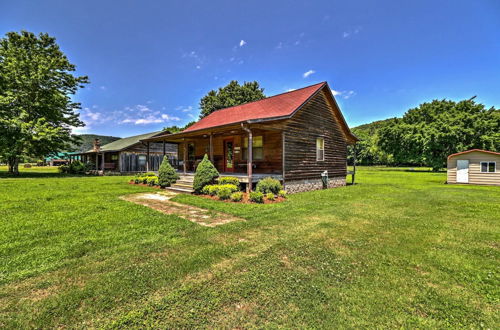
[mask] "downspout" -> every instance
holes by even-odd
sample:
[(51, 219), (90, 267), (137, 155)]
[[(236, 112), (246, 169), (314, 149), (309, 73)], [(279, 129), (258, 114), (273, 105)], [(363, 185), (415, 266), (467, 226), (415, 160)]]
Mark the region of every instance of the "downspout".
[(252, 183), (253, 185), (252, 177), (252, 173), (253, 167), (252, 169), (253, 151), (253, 138), (252, 131), (242, 123), (241, 124), (242, 129), (248, 133), (248, 138), (249, 136), (248, 143), (248, 150), (247, 165), (248, 185), (247, 191), (250, 192), (252, 191)]

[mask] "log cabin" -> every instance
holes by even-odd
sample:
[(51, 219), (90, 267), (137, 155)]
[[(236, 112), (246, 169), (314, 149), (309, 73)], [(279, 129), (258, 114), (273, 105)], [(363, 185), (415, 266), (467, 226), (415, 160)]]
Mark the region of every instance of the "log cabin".
[(257, 101), (218, 110), (205, 117), (181, 132), (173, 134), (160, 134), (141, 140), (146, 143), (172, 143), (178, 145), (178, 169), (185, 177), (192, 176), (198, 165), (206, 153), (222, 176), (236, 176), (250, 191), (257, 181), (266, 176), (271, 176), (281, 181), (288, 192), (292, 193), (346, 185), (347, 165), (347, 146), (358, 141), (357, 137), (351, 132), (327, 83), (323, 82), (317, 84), (273, 96)]

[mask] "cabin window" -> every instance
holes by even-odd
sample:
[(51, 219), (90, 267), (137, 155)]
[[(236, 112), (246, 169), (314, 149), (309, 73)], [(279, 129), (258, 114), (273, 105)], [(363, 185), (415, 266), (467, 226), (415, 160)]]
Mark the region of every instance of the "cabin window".
[[(255, 136), (253, 137), (252, 148), (252, 156), (253, 160), (262, 160), (263, 158), (263, 137), (261, 136)], [(247, 160), (248, 158), (248, 137), (244, 138), (242, 158), (243, 160)]]
[(118, 155), (117, 154), (113, 154), (112, 156), (111, 154), (111, 160), (114, 161), (118, 160)]
[(324, 161), (324, 138), (317, 138), (316, 141), (316, 157), (317, 161)]
[(146, 155), (139, 155), (138, 158), (138, 164), (140, 167), (144, 167), (146, 164)]
[(481, 162), (481, 172), (484, 173), (495, 173), (496, 171), (496, 162)]

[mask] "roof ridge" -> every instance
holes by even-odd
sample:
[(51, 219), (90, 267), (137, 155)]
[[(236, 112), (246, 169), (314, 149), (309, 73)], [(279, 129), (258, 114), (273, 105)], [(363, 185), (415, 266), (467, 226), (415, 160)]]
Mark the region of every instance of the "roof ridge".
[(240, 106), (247, 105), (245, 104), (255, 103), (269, 99), (287, 94), (299, 91), (308, 88), (318, 85), (324, 85), (328, 82), (325, 81), (318, 83), (307, 86), (277, 94), (267, 97), (264, 98), (259, 100), (253, 101), (248, 102), (232, 106), (224, 108), (218, 109), (214, 111), (205, 117), (202, 118), (202, 119), (207, 117), (213, 113), (214, 113), (218, 111), (229, 109)]

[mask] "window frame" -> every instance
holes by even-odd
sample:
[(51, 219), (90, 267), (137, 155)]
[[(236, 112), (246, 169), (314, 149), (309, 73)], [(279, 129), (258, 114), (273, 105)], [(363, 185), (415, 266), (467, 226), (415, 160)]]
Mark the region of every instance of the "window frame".
[[(480, 173), (496, 173), (497, 166), (496, 165), (496, 161), (481, 161), (480, 164)], [(490, 167), (490, 164), (494, 164), (494, 171), (489, 171)], [(486, 164), (486, 171), (483, 171), (483, 164)]]
[[(316, 142), (315, 146), (316, 150), (316, 160), (317, 162), (321, 161), (325, 161), (325, 141), (324, 137), (321, 136), (316, 138)], [(322, 148), (319, 148), (318, 145), (318, 141), (321, 140), (322, 142)], [(321, 160), (320, 158), (321, 155)]]

